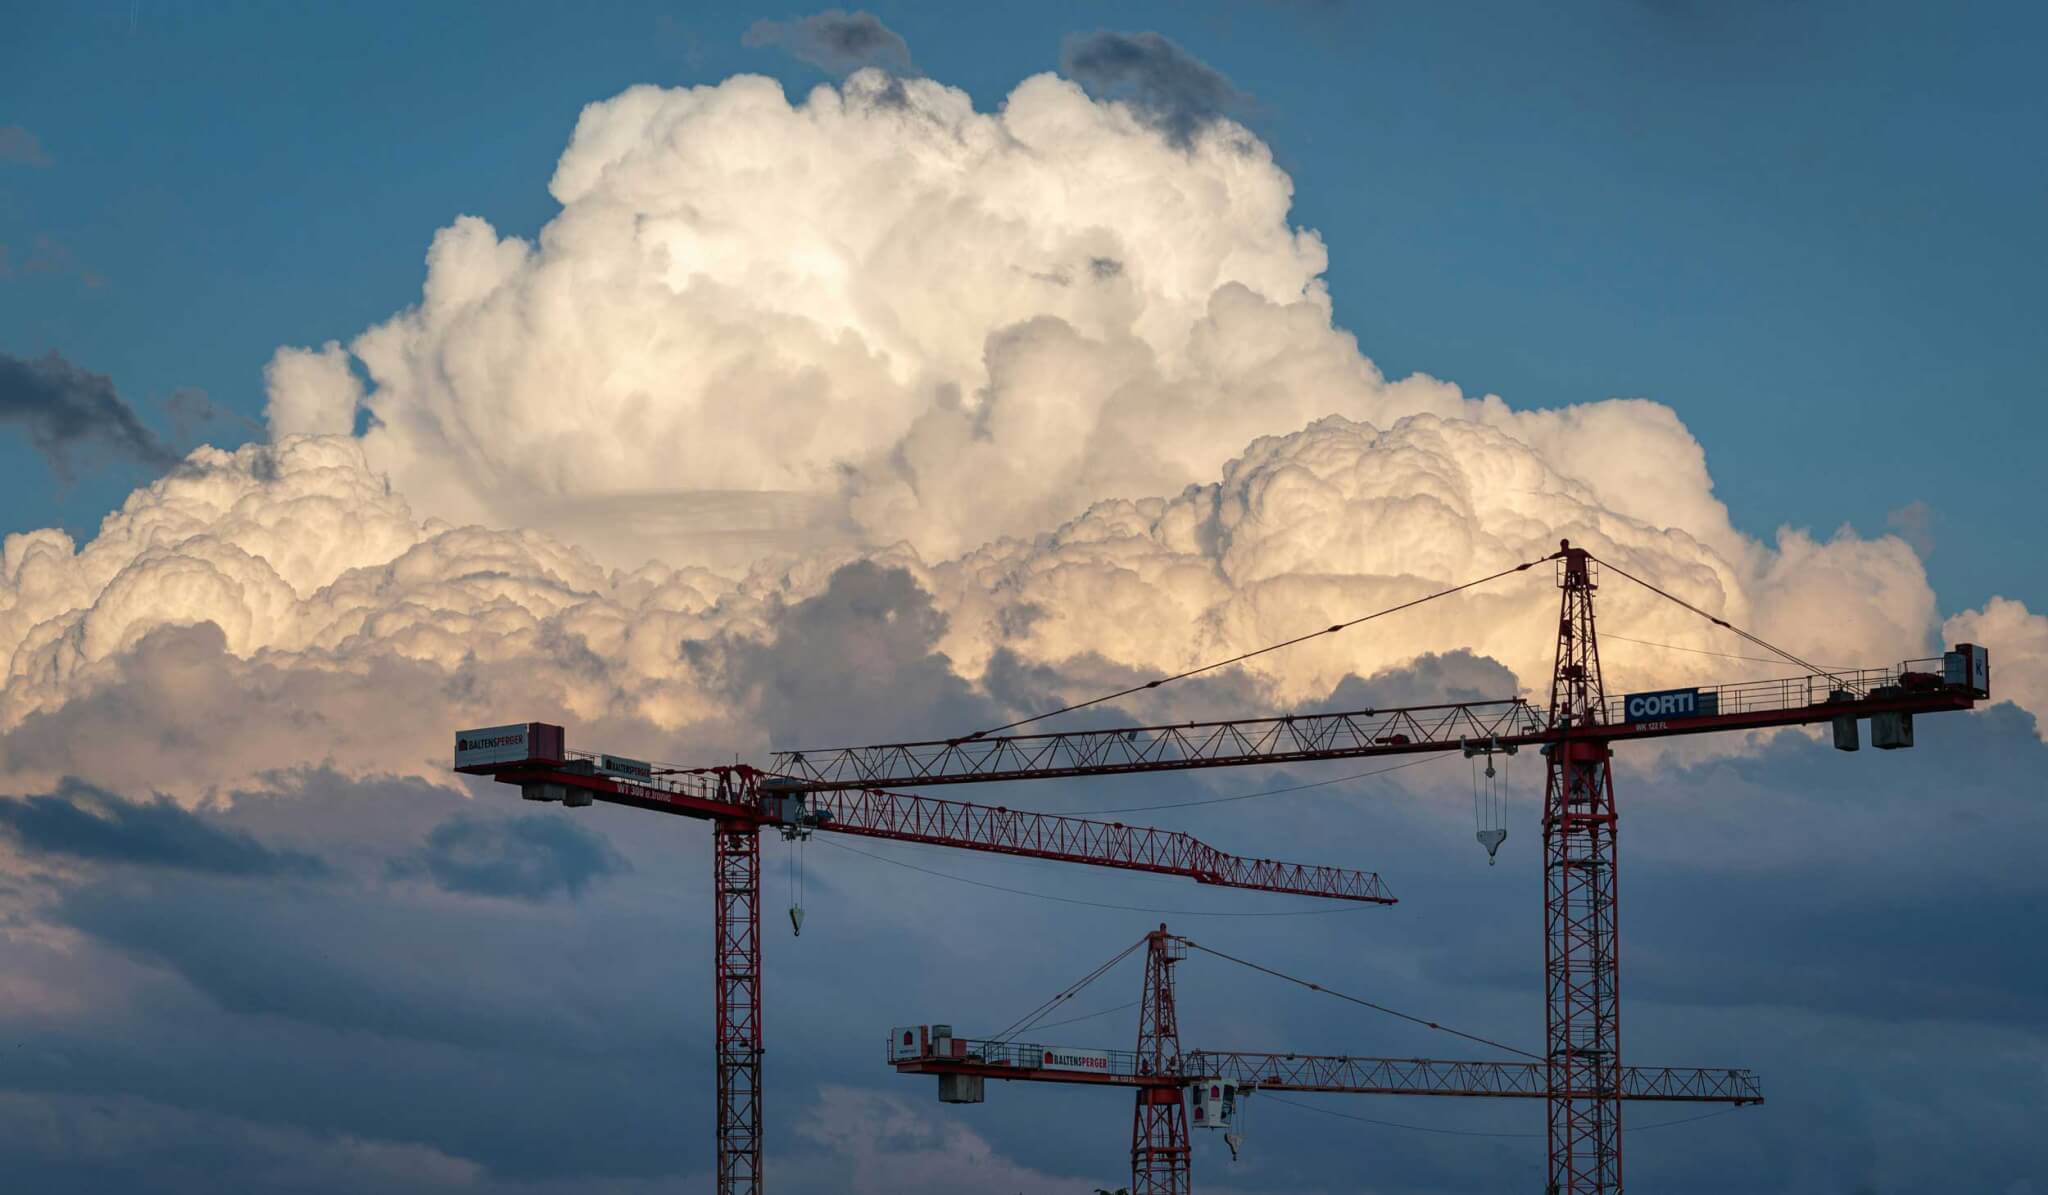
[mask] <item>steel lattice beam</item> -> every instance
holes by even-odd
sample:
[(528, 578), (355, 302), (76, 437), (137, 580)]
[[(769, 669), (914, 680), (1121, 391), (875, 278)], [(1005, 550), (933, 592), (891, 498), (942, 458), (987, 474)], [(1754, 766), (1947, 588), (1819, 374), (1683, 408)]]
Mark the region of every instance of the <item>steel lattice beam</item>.
[[(1191, 1195), (1192, 1148), (1183, 1086), (1142, 1086), (1135, 1094), (1132, 1148), (1132, 1195)], [(1181, 1075), (1182, 1064), (1172, 966), (1185, 958), (1185, 945), (1162, 926), (1147, 936), (1146, 968), (1141, 1003), (1136, 1054), (1139, 1070), (1151, 1075)]]
[(811, 793), (806, 796), (811, 812), (829, 815), (816, 828), (842, 833), (1188, 877), (1207, 884), (1287, 894), (1391, 904), (1395, 902), (1376, 873), (1242, 857), (1222, 852), (1184, 833), (903, 794), (860, 790)]
[[(1049, 1047), (1039, 1043), (953, 1038), (958, 1056), (891, 1059), (899, 1074), (968, 1074), (986, 1079), (1050, 1082), (1087, 1086), (1169, 1085), (1205, 1077), (1230, 1079), (1245, 1089), (1335, 1094), (1547, 1099), (1547, 1064), (1543, 1062), (1444, 1060), (1193, 1049), (1182, 1054), (1182, 1073), (1168, 1076), (1140, 1067), (1137, 1053), (1110, 1050), (1108, 1071), (1043, 1070), (1038, 1063)], [(1754, 1072), (1739, 1068), (1631, 1067), (1621, 1069), (1620, 1098), (1631, 1101), (1748, 1104), (1765, 1102), (1760, 1082)]]
[[(1543, 710), (1519, 700), (1502, 700), (1165, 725), (776, 752), (768, 770), (808, 791), (943, 785), (1329, 761), (1452, 751), (1477, 742), (1525, 748), (1560, 741), (1566, 709)], [(1970, 709), (1976, 698), (1956, 687), (1910, 688), (1904, 680), (1940, 672), (1941, 660), (1911, 660), (1896, 666), (1705, 687), (1699, 693), (1713, 695), (1717, 714), (1626, 722), (1620, 699), (1597, 698), (1581, 715), (1594, 714), (1608, 742), (1808, 724), (1891, 713), (1927, 713)]]
[(716, 1039), (717, 1097), (717, 1177), (719, 1195), (759, 1195), (762, 1188), (761, 990), (759, 906), (759, 833), (755, 825), (720, 821), (714, 830)]
[(1566, 545), (1559, 563), (1561, 608), (1552, 697), (1553, 727), (1562, 737), (1549, 748), (1543, 827), (1544, 850), (1548, 1151), (1551, 1191), (1558, 1195), (1606, 1195), (1622, 1191), (1616, 812), (1605, 727), (1606, 709), (1593, 609), (1596, 580), (1585, 551)]

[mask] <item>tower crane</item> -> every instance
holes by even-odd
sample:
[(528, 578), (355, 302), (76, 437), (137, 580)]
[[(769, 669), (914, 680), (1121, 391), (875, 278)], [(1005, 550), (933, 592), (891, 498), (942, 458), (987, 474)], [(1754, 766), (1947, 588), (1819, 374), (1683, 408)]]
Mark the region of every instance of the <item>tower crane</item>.
[(759, 837), (765, 828), (796, 840), (820, 831), (1185, 877), (1202, 884), (1385, 905), (1396, 903), (1376, 873), (1232, 856), (1183, 833), (860, 788), (802, 795), (746, 766), (666, 771), (638, 759), (567, 749), (562, 726), (530, 723), (457, 732), (455, 750), (456, 770), (519, 786), (524, 798), (582, 808), (598, 801), (713, 822), (718, 1188), (720, 1195), (757, 1195), (762, 1189), (763, 1122)]
[[(1196, 1127), (1233, 1130), (1238, 1100), (1256, 1091), (1484, 1098), (1545, 1098), (1548, 1078), (1543, 1060), (1459, 1061), (1180, 1048), (1175, 967), (1193, 949), (1244, 963), (1175, 934), (1164, 925), (1029, 1016), (992, 1039), (956, 1038), (947, 1024), (892, 1028), (886, 1056), (897, 1073), (936, 1075), (941, 1103), (982, 1103), (989, 1079), (1136, 1089), (1131, 1151), (1131, 1192), (1147, 1195), (1191, 1195), (1193, 1151), (1189, 1133), (1190, 1108)], [(1146, 952), (1136, 1049), (1130, 1052), (1066, 1048), (1018, 1041), (1031, 1022), (1059, 1005), (1141, 946)], [(1626, 1067), (1620, 1072), (1619, 1099), (1638, 1101), (1745, 1104), (1764, 1103), (1760, 1082), (1746, 1069)]]
[[(1909, 660), (1895, 667), (1843, 671), (1818, 668), (1608, 562), (1605, 569), (1802, 668), (1803, 675), (1747, 683), (1670, 689), (1608, 697), (1602, 676), (1593, 607), (1603, 562), (1564, 540), (1557, 553), (1221, 663), (1233, 663), (1553, 562), (1561, 602), (1549, 707), (1541, 710), (1521, 698), (1154, 726), (1013, 735), (1000, 733), (1051, 715), (953, 739), (775, 754), (769, 769), (816, 793), (869, 785), (909, 786), (1120, 774), (1533, 746), (1548, 758), (1543, 812), (1548, 1179), (1553, 1195), (1618, 1195), (1622, 1190), (1616, 805), (1610, 766), (1614, 744), (1664, 737), (1830, 723), (1837, 749), (1860, 748), (1859, 721), (1868, 720), (1873, 747), (1912, 747), (1914, 715), (1970, 709), (1990, 693), (1990, 659), (1984, 647), (1962, 643), (1936, 659)], [(1051, 713), (1064, 713), (1206, 671), (1210, 665)]]
[[(1538, 748), (1548, 759), (1543, 817), (1546, 1023), (1545, 1078), (1549, 1188), (1555, 1195), (1618, 1195), (1622, 1190), (1620, 1101), (1625, 1097), (1620, 1049), (1616, 805), (1610, 768), (1614, 744), (1666, 737), (1830, 723), (1837, 749), (1857, 751), (1865, 720), (1877, 749), (1912, 747), (1915, 715), (1967, 710), (1989, 696), (1989, 652), (1971, 643), (1890, 667), (1834, 671), (1817, 667), (1564, 540), (1556, 553), (1226, 660), (1003, 726), (948, 739), (774, 753), (766, 769), (740, 765), (655, 776), (645, 763), (565, 752), (560, 728), (537, 723), (458, 733), (457, 768), (519, 785), (527, 798), (588, 805), (591, 798), (713, 820), (717, 828), (720, 1193), (759, 1191), (758, 830), (768, 824), (795, 835), (823, 829), (1188, 876), (1202, 882), (1356, 900), (1387, 900), (1377, 876), (1224, 857), (1184, 836), (891, 793), (896, 788), (1297, 763), (1434, 752)], [(1553, 562), (1561, 603), (1549, 705), (1540, 708), (1521, 698), (1059, 732), (1007, 734), (1019, 726), (1155, 688), (1530, 570)], [(1602, 678), (1593, 607), (1603, 568), (1796, 665), (1802, 674), (1746, 683), (1664, 689), (1609, 698)]]

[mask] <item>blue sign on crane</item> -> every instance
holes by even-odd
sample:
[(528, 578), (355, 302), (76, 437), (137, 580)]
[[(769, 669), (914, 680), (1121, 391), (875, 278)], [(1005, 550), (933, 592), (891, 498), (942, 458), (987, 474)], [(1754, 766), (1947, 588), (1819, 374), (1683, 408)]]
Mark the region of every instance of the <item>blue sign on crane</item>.
[(1687, 688), (1628, 695), (1624, 700), (1624, 721), (1631, 723), (1718, 715), (1718, 691)]

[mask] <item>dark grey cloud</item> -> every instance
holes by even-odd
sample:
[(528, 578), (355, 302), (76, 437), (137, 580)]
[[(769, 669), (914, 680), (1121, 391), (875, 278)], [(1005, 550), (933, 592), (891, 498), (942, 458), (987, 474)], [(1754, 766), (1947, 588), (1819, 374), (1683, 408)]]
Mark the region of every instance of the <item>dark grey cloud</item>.
[(629, 866), (604, 836), (574, 822), (569, 815), (561, 812), (505, 818), (458, 816), (432, 829), (421, 849), (393, 861), (389, 870), (396, 877), (424, 876), (444, 891), (532, 901), (543, 900), (558, 894), (579, 895), (594, 881), (623, 873)]
[(46, 168), (52, 165), (51, 159), (34, 133), (18, 125), (0, 126), (0, 162), (16, 164), (39, 168)]
[(1242, 109), (1248, 98), (1223, 74), (1159, 33), (1099, 31), (1068, 36), (1062, 46), (1061, 71), (1099, 99), (1125, 100), (1183, 147), (1208, 123)]
[(268, 847), (251, 835), (184, 809), (161, 795), (148, 802), (132, 802), (69, 777), (52, 794), (0, 797), (0, 826), (23, 852), (98, 862), (167, 867), (223, 875), (257, 877), (318, 877), (328, 870), (316, 856)]
[(1426, 653), (1409, 664), (1379, 672), (1368, 678), (1346, 677), (1319, 708), (1342, 710), (1497, 700), (1516, 696), (1520, 690), (1515, 673), (1491, 658), (1461, 649), (1443, 654)]
[(724, 675), (742, 679), (733, 700), (754, 712), (776, 747), (817, 747), (923, 737), (992, 724), (994, 707), (957, 673), (937, 645), (948, 624), (928, 595), (905, 570), (860, 561), (835, 571), (823, 593), (782, 610), (775, 616), (773, 640), (765, 644), (744, 640), (713, 644), (685, 643), (686, 656), (712, 650), (726, 654)]
[(916, 72), (906, 41), (870, 12), (835, 9), (785, 21), (757, 20), (743, 35), (743, 44), (750, 47), (775, 47), (829, 74), (843, 75), (864, 67), (879, 67), (901, 76)]
[(117, 393), (109, 377), (80, 368), (53, 351), (34, 361), (0, 352), (0, 423), (11, 423), (22, 427), (35, 447), (59, 473), (68, 475), (72, 454), (89, 445), (147, 465), (161, 467), (175, 463), (178, 455), (141, 421), (132, 407)]

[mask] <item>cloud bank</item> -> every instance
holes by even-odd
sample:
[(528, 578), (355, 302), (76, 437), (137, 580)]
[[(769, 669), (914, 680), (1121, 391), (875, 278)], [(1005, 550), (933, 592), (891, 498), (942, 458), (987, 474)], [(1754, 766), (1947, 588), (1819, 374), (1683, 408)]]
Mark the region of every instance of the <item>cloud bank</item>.
[[(949, 733), (1004, 708), (1050, 703), (1114, 678), (1178, 670), (1541, 556), (1566, 536), (1706, 609), (1826, 664), (1875, 664), (1936, 651), (1942, 623), (1918, 557), (1902, 539), (1786, 529), (1760, 543), (1732, 527), (1697, 443), (1669, 407), (1633, 398), (1527, 412), (1422, 375), (1388, 380), (1331, 319), (1320, 238), (1287, 222), (1291, 184), (1249, 132), (1218, 116), (1183, 143), (1143, 111), (1049, 75), (1026, 80), (991, 114), (945, 85), (864, 71), (793, 103), (765, 78), (680, 89), (636, 88), (586, 109), (551, 183), (564, 208), (532, 244), (465, 216), (433, 238), (421, 301), (348, 342), (279, 351), (267, 370), (272, 443), (198, 451), (114, 512), (83, 547), (54, 529), (12, 534), (0, 550), (0, 765), (23, 786), (74, 775), (122, 792), (151, 783), (187, 795), (314, 759), (356, 774), (440, 775), (448, 726), (526, 716), (564, 719), (648, 755), (705, 758), (833, 739)], [(1525, 685), (1548, 670), (1556, 592), (1535, 573), (1254, 665), (1246, 703), (1313, 703), (1344, 681), (1464, 648), (1498, 661)], [(1606, 653), (1609, 684), (1622, 691), (1775, 671), (1701, 654), (1741, 645), (1617, 580), (1602, 590), (1603, 626), (1626, 637)], [(2014, 603), (1952, 619), (1992, 646), (2026, 643), (2041, 619)], [(1999, 658), (2002, 690), (2043, 711), (2042, 665), (2023, 651)]]

